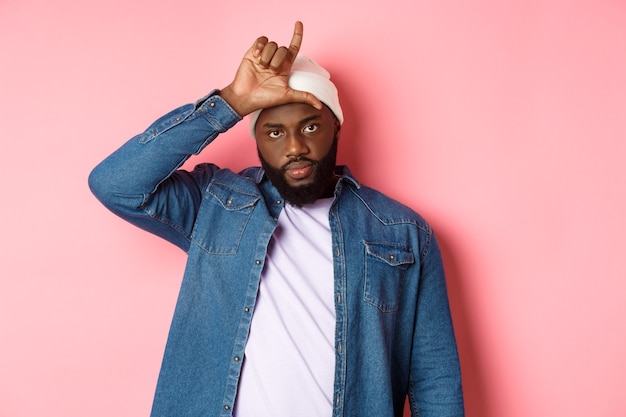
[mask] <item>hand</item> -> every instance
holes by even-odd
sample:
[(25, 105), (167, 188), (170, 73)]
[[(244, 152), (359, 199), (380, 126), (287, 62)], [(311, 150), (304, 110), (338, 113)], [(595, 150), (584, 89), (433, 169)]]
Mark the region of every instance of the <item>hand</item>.
[(288, 84), (288, 79), (292, 65), (299, 51), (303, 36), (303, 24), (296, 21), (292, 38), (289, 47), (282, 46), (278, 47), (276, 42), (271, 42), (264, 36), (258, 38), (244, 56), (232, 83), (220, 91), (220, 94), (233, 108), (242, 117), (256, 110), (293, 102), (300, 102), (307, 103), (318, 109), (322, 108), (321, 102), (311, 93), (291, 89)]

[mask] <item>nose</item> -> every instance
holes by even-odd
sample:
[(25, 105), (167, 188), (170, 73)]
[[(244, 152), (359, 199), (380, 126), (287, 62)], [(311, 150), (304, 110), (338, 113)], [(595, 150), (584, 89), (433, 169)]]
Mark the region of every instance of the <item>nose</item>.
[(305, 155), (309, 153), (309, 149), (305, 139), (299, 135), (293, 133), (287, 135), (286, 142), (286, 156), (291, 157), (289, 158)]

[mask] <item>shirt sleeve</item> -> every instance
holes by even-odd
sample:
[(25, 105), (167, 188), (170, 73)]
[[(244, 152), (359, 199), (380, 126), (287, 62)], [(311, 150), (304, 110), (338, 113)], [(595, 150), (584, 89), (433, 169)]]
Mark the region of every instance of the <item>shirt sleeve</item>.
[(178, 169), (191, 155), (199, 153), (221, 133), (225, 132), (242, 119), (215, 91), (195, 103), (182, 106), (159, 118), (142, 133), (132, 138), (94, 168), (89, 177), (89, 187), (102, 204), (116, 214), (135, 225), (160, 236), (188, 251), (191, 232), (197, 210), (202, 199), (202, 184), (208, 182), (218, 167), (206, 163), (190, 172)]
[(409, 400), (413, 416), (428, 417), (464, 417), (464, 409), (460, 365), (447, 292), (446, 282), (441, 253), (435, 235), (431, 233), (426, 252), (422, 260), (420, 275), (420, 284), (417, 307), (417, 319), (414, 334), (409, 393)]

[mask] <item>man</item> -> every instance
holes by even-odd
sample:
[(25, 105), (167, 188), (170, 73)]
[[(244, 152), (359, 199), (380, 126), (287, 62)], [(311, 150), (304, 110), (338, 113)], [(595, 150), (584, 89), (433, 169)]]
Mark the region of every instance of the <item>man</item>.
[[(402, 416), (407, 393), (413, 415), (424, 417), (463, 416), (463, 405), (459, 364), (439, 248), (429, 225), (414, 211), (357, 182), (346, 167), (335, 167), (337, 144), (343, 117), (336, 90), (326, 71), (311, 60), (297, 56), (304, 29), (298, 21), (289, 47), (281, 47), (261, 36), (245, 54), (231, 85), (165, 115), (102, 162), (90, 175), (90, 188), (108, 208), (130, 222), (172, 242), (188, 252), (188, 260), (164, 356), (152, 410), (152, 417), (196, 416), (279, 417), (322, 416), (371, 417)], [(236, 173), (203, 163), (190, 172), (178, 169), (191, 154), (196, 154), (248, 114), (262, 164)]]

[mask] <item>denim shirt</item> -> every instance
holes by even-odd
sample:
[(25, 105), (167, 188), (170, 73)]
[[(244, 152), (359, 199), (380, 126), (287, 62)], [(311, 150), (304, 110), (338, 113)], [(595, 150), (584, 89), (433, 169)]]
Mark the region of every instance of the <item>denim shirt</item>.
[[(238, 174), (211, 164), (199, 164), (192, 172), (179, 169), (184, 162), (242, 119), (215, 91), (196, 103), (185, 105), (158, 119), (144, 132), (131, 139), (94, 169), (88, 181), (96, 197), (113, 212), (134, 224), (164, 238), (186, 251), (188, 258), (160, 372), (151, 417), (232, 416), (246, 344), (268, 247), (284, 202), (260, 167), (247, 168)], [(440, 251), (432, 229), (416, 212), (358, 182), (345, 167), (338, 167), (339, 180), (329, 215), (332, 238), (336, 319), (333, 417), (401, 417), (407, 393), (413, 417), (464, 416), (460, 370)]]

